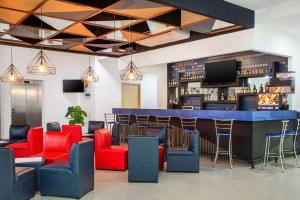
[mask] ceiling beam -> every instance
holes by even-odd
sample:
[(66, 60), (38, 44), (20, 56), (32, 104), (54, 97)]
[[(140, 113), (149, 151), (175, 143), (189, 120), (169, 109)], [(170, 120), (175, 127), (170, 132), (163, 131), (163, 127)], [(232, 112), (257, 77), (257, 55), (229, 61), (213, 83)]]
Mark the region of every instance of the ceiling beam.
[(221, 20), (248, 28), (254, 28), (255, 20), (255, 11), (221, 0), (150, 0), (150, 1), (170, 6), (185, 10), (210, 17)]

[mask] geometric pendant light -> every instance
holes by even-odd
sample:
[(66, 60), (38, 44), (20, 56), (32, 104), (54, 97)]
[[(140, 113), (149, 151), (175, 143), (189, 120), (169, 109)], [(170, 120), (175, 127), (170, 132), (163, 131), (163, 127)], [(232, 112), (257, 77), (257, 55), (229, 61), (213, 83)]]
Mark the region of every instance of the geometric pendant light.
[[(27, 67), (27, 73), (33, 75), (55, 75), (56, 73), (56, 68), (54, 67), (49, 59), (45, 53), (44, 53), (42, 44), (41, 43), (41, 48), (39, 52), (33, 59), (29, 65)], [(42, 13), (42, 6), (41, 8), (40, 18), (41, 24), (41, 31), (42, 29), (43, 20)]]
[(132, 59), (129, 64), (128, 64), (126, 68), (120, 75), (121, 80), (142, 80), (143, 78), (143, 76), (136, 66), (133, 62)]
[(90, 55), (89, 57), (89, 66), (87, 70), (86, 70), (81, 78), (81, 79), (84, 83), (89, 84), (94, 82), (98, 82), (99, 80), (99, 78), (96, 73), (93, 69), (90, 64)]
[(133, 48), (132, 45), (132, 33), (131, 28), (129, 25), (129, 30), (131, 34), (131, 40), (129, 44), (131, 60), (124, 71), (120, 74), (120, 79), (123, 80), (127, 81), (130, 80), (135, 81), (144, 79), (143, 78), (143, 77), (142, 73), (141, 73), (133, 62), (132, 55)]
[[(0, 81), (3, 82), (8, 82), (13, 83), (20, 82), (24, 81), (24, 79), (23, 77), (17, 69), (13, 64), (13, 55), (12, 48), (13, 48), (11, 44), (11, 63), (10, 65), (6, 70), (0, 77)], [(12, 32), (11, 34), (11, 42), (12, 40)]]
[(30, 64), (27, 67), (27, 72), (28, 74), (37, 75), (55, 75), (56, 73), (56, 68), (54, 67), (49, 59), (42, 49), (41, 49), (38, 54), (34, 57)]
[(5, 72), (1, 75), (0, 80), (2, 82), (7, 82), (14, 83), (21, 82), (25, 79), (23, 77), (14, 65), (13, 66), (12, 62)]

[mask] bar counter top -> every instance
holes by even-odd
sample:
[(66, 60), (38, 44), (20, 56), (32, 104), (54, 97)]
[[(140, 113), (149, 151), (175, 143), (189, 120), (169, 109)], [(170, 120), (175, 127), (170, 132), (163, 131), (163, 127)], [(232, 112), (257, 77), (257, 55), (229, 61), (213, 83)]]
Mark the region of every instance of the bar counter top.
[(265, 121), (284, 120), (286, 119), (291, 120), (297, 118), (297, 111), (235, 111), (213, 110), (188, 110), (166, 109), (140, 109), (118, 108), (113, 108), (112, 111), (115, 114), (126, 114), (137, 115), (160, 116), (183, 117), (191, 118), (206, 119), (233, 119), (237, 121), (254, 121), (252, 122)]

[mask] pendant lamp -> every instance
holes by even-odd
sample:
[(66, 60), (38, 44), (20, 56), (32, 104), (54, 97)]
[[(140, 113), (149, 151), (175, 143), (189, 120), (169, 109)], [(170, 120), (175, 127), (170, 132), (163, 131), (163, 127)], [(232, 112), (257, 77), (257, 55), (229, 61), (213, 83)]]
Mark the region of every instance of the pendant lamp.
[[(12, 44), (11, 46), (11, 63), (10, 65), (0, 77), (0, 81), (3, 82), (8, 82), (12, 83), (21, 82), (24, 80), (23, 76), (21, 74), (14, 65), (13, 63), (13, 59)], [(12, 41), (12, 31), (11, 33), (11, 43)]]
[(142, 74), (138, 69), (134, 63), (133, 61), (132, 54), (133, 49), (132, 44), (132, 33), (131, 28), (129, 25), (129, 30), (131, 34), (131, 40), (129, 45), (131, 60), (124, 71), (120, 74), (121, 81), (122, 80), (128, 81), (128, 80), (132, 81), (136, 81), (144, 79)]
[(98, 82), (99, 80), (99, 78), (96, 73), (93, 69), (90, 64), (90, 55), (89, 58), (89, 66), (88, 68), (84, 73), (81, 79), (84, 83), (89, 84), (94, 82)]
[[(41, 48), (37, 55), (35, 56), (31, 62), (27, 67), (27, 73), (33, 75), (55, 75), (56, 73), (56, 69), (52, 64), (50, 60), (47, 56), (43, 50), (42, 45), (41, 43)], [(42, 6), (41, 8), (41, 15), (40, 19), (41, 23), (41, 32), (43, 27), (42, 28), (43, 20), (42, 22), (43, 17), (42, 12)]]

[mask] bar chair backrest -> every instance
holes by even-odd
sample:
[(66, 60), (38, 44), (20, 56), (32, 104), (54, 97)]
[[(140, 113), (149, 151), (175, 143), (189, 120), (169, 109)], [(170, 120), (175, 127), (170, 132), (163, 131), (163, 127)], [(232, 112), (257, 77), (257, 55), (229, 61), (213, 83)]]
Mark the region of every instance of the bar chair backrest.
[(130, 121), (130, 115), (128, 114), (118, 114), (117, 117), (118, 117), (118, 121), (120, 125), (129, 125)]
[(146, 126), (144, 125), (148, 126), (149, 124), (148, 125), (149, 121), (149, 116), (147, 115), (136, 115), (136, 122), (138, 126)]
[(282, 120), (282, 127), (281, 136), (284, 136), (286, 134), (288, 126), (290, 121), (288, 120)]
[(170, 121), (171, 117), (169, 116), (156, 116), (156, 122), (158, 126), (168, 126), (166, 127), (170, 126)]
[(214, 119), (215, 129), (217, 135), (220, 134), (229, 134), (231, 137), (232, 132), (233, 122), (235, 120), (231, 119)]
[(108, 127), (108, 125), (116, 122), (117, 120), (116, 119), (116, 115), (111, 113), (104, 113), (104, 115), (106, 127)]
[(184, 130), (189, 130), (193, 131), (191, 130), (196, 130), (196, 120), (198, 119), (194, 118), (181, 118), (181, 128)]

